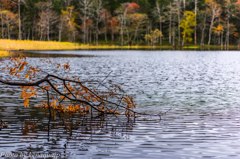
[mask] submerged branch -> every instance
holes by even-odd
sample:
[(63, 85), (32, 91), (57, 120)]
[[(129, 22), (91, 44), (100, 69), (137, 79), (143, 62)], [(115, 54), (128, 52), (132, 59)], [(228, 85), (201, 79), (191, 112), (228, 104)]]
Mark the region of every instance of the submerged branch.
[[(37, 97), (37, 93), (40, 91), (47, 93), (47, 101), (43, 101), (43, 102), (40, 106), (40, 108), (48, 109), (51, 118), (52, 115), (51, 112), (55, 110), (59, 113), (80, 113), (81, 115), (85, 115), (89, 113), (93, 114), (93, 110), (101, 114), (116, 114), (114, 115), (124, 114), (128, 118), (132, 117), (136, 117), (136, 115), (141, 115), (160, 116), (160, 114), (149, 114), (141, 113), (134, 111), (135, 106), (135, 102), (131, 96), (125, 95), (125, 93), (120, 87), (116, 85), (111, 85), (115, 89), (111, 89), (102, 83), (110, 76), (111, 72), (102, 80), (102, 82), (97, 83), (97, 89), (102, 85), (108, 90), (104, 92), (98, 91), (92, 88), (87, 86), (85, 81), (84, 84), (78, 79), (70, 78), (66, 78), (60, 77), (56, 75), (47, 73), (39, 68), (30, 66), (25, 58), (11, 58), (10, 61), (10, 65), (6, 65), (5, 69), (9, 75), (20, 80), (17, 81), (11, 81), (0, 79), (0, 83), (11, 86), (19, 86), (22, 88), (22, 92), (21, 97), (24, 101), (24, 106), (27, 107), (29, 106), (29, 99), (33, 97)], [(41, 75), (46, 74), (42, 79), (35, 80), (37, 73)], [(62, 65), (65, 71), (70, 69), (69, 63)], [(17, 82), (22, 79), (27, 79), (27, 82)], [(57, 68), (61, 66), (59, 63)], [(90, 80), (88, 83), (92, 84)]]

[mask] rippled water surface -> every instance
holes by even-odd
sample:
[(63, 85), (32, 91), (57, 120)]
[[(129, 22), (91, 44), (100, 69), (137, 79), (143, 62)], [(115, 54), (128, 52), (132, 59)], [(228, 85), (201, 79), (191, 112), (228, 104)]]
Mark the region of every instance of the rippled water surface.
[[(53, 61), (62, 62), (70, 62), (72, 68), (71, 73), (79, 76), (83, 79), (103, 79), (108, 73), (112, 72), (106, 82), (111, 81), (122, 85), (125, 90), (135, 97), (138, 106), (137, 111), (142, 112), (154, 113), (167, 112), (162, 117), (161, 121), (144, 117), (139, 118), (134, 121), (128, 121), (121, 117), (107, 116), (101, 119), (74, 118), (75, 127), (71, 135), (56, 121), (50, 124), (51, 130), (49, 135), (47, 129), (49, 125), (46, 113), (33, 108), (25, 109), (19, 98), (19, 89), (0, 85), (0, 118), (8, 124), (8, 128), (0, 129), (0, 153), (3, 157), (7, 153), (43, 153), (47, 154), (54, 153), (61, 158), (92, 158), (96, 159), (107, 158), (164, 158), (168, 159), (213, 158), (240, 158), (240, 52), (197, 52), (165, 51), (73, 51), (71, 52), (61, 52), (61, 54), (94, 55), (88, 56), (68, 58), (58, 57), (52, 58)], [(40, 60), (45, 58), (31, 58), (30, 61), (34, 64), (40, 64)], [(54, 71), (50, 66), (42, 65), (49, 72)], [(60, 52), (49, 52), (52, 54)], [(61, 71), (56, 73), (62, 75)]]

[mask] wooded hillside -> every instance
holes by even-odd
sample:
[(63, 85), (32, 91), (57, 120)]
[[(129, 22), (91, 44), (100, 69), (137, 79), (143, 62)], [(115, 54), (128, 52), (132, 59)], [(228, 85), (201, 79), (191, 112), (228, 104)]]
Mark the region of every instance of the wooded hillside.
[(125, 0), (0, 0), (0, 38), (5, 39), (49, 40), (60, 41), (66, 41), (95, 44), (100, 44), (137, 45), (166, 45), (181, 46), (185, 44), (189, 44), (202, 45), (206, 44), (211, 45), (218, 45), (227, 46), (231, 44), (238, 44), (240, 28), (239, 17), (240, 19), (240, 3), (235, 0), (131, 0), (133, 1)]

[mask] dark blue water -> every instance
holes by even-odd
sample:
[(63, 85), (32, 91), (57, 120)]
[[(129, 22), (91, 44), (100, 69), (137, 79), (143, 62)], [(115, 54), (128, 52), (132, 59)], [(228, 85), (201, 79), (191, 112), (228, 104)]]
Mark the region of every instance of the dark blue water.
[[(137, 111), (142, 112), (155, 113), (168, 112), (163, 114), (161, 122), (144, 117), (128, 122), (122, 117), (117, 118), (109, 116), (104, 121), (100, 120), (87, 120), (88, 126), (78, 125), (72, 136), (56, 123), (51, 132), (50, 139), (46, 130), (48, 120), (45, 113), (32, 108), (24, 109), (20, 100), (18, 100), (19, 93), (19, 89), (7, 88), (1, 84), (0, 97), (0, 118), (8, 123), (9, 127), (0, 131), (0, 153), (24, 153), (28, 152), (55, 153), (67, 158), (157, 158), (175, 159), (206, 158), (240, 158), (240, 116), (239, 112), (240, 108), (240, 52), (227, 52), (157, 51), (69, 51), (60, 53), (63, 54), (94, 55), (93, 57), (71, 58), (51, 58), (56, 62), (70, 62), (71, 66), (71, 74), (80, 76), (83, 79), (92, 79), (102, 80), (110, 72), (112, 72), (105, 82), (113, 81), (121, 85), (127, 92), (135, 97), (138, 106)], [(53, 72), (51, 65), (41, 65), (41, 61), (45, 58), (31, 58), (30, 61), (34, 64), (40, 65), (49, 72)], [(61, 76), (66, 76), (61, 72), (56, 72)], [(60, 52), (47, 52), (57, 54)], [(35, 125), (34, 130), (30, 125)], [(84, 119), (75, 119), (76, 121)]]

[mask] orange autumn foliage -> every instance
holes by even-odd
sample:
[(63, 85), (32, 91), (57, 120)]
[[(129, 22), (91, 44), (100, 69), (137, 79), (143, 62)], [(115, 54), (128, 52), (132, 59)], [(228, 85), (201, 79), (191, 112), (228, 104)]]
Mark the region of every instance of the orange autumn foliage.
[[(23, 100), (24, 107), (30, 107), (30, 98), (36, 98), (43, 95), (44, 93), (47, 95), (47, 99), (42, 99), (41, 104), (38, 104), (37, 107), (49, 110), (50, 113), (54, 111), (61, 113), (66, 113), (70, 114), (77, 113), (84, 115), (91, 113), (95, 111), (99, 113), (116, 114), (116, 115), (122, 113), (129, 117), (134, 117), (134, 112), (135, 104), (132, 97), (125, 95), (120, 95), (122, 94), (117, 92), (122, 90), (120, 86), (114, 85), (112, 89), (109, 88), (108, 91), (102, 92), (95, 89), (91, 89), (87, 87), (81, 82), (79, 78), (71, 77), (63, 78), (47, 73), (36, 66), (35, 67), (30, 65), (27, 58), (23, 57), (17, 57), (13, 58), (10, 58), (8, 64), (3, 68), (1, 70), (6, 72), (11, 77), (18, 79), (17, 81), (25, 81), (23, 82), (18, 82), (4, 81), (0, 79), (0, 82), (14, 85), (21, 86), (22, 91), (20, 96)], [(58, 64), (54, 64), (49, 61), (45, 61), (56, 68), (58, 70), (63, 70), (68, 73), (71, 70), (70, 63)], [(44, 78), (40, 79), (36, 78), (43, 74), (47, 74)], [(119, 101), (117, 102), (113, 102), (111, 101)], [(116, 103), (120, 103), (123, 105), (121, 105)]]

